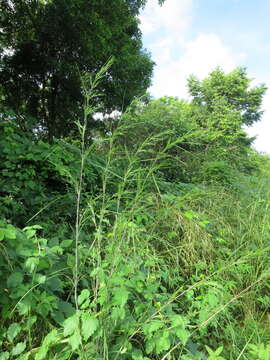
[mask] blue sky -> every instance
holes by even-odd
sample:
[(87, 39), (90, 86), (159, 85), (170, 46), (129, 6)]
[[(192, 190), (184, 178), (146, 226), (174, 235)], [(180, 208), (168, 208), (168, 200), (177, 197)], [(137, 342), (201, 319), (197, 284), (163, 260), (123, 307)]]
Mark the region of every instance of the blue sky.
[[(153, 96), (158, 97), (165, 95), (177, 96), (181, 98), (187, 98), (186, 79), (191, 73), (196, 74), (199, 78), (203, 78), (218, 65), (228, 72), (232, 70), (237, 66), (243, 66), (247, 68), (248, 75), (253, 79), (253, 85), (264, 83), (270, 88), (270, 0), (166, 0), (162, 8), (158, 4), (158, 0), (149, 0), (140, 17), (144, 45), (151, 53), (156, 64), (152, 86), (150, 90)], [(265, 112), (261, 121), (247, 131), (253, 136), (257, 135), (257, 139), (254, 144), (258, 151), (270, 153), (270, 89), (264, 99), (263, 108)]]

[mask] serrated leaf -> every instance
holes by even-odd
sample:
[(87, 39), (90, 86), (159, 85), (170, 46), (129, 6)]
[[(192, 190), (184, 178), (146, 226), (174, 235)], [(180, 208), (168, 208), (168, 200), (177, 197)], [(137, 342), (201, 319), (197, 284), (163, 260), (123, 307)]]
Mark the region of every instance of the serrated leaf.
[(155, 347), (155, 342), (153, 338), (152, 338), (146, 341), (146, 353), (148, 354), (152, 353)]
[(143, 330), (144, 334), (148, 336), (155, 332), (163, 327), (163, 322), (158, 320), (152, 320), (152, 321), (148, 323), (143, 326)]
[(21, 343), (17, 343), (15, 347), (12, 349), (11, 354), (14, 356), (16, 356), (20, 354), (24, 351), (26, 347), (26, 343), (24, 342), (19, 342)]
[(90, 295), (90, 293), (88, 289), (83, 289), (81, 293), (78, 297), (78, 305), (82, 305), (84, 301), (88, 299)]
[(172, 315), (170, 318), (172, 326), (175, 327), (180, 327), (184, 328), (186, 326), (187, 320), (183, 317), (180, 315)]
[(15, 338), (20, 332), (21, 331), (21, 327), (18, 323), (14, 323), (10, 325), (7, 331), (7, 337), (10, 342), (12, 342)]
[(82, 327), (82, 332), (83, 338), (86, 342), (92, 334), (95, 332), (98, 327), (98, 320), (92, 316), (88, 313), (83, 313), (81, 317)]
[(29, 313), (31, 309), (31, 305), (27, 300), (23, 300), (19, 302), (17, 306), (18, 311), (20, 315), (25, 315)]
[(181, 341), (183, 344), (184, 345), (186, 344), (188, 339), (190, 335), (190, 334), (186, 329), (180, 328), (181, 329), (177, 329), (175, 332), (177, 336)]
[(71, 346), (73, 351), (75, 350), (81, 345), (82, 341), (79, 329), (76, 329), (74, 333), (68, 340)]
[(22, 283), (23, 281), (23, 274), (19, 272), (15, 272), (9, 276), (7, 280), (7, 283), (8, 287), (16, 287)]
[(79, 318), (78, 314), (74, 314), (74, 315), (66, 319), (63, 324), (64, 330), (64, 336), (68, 336), (72, 334), (77, 330), (75, 329), (79, 329)]
[(156, 338), (156, 344), (155, 342), (156, 352), (157, 354), (161, 354), (160, 353), (169, 349), (171, 344), (169, 336), (169, 332), (167, 331), (166, 331), (162, 333), (162, 336)]

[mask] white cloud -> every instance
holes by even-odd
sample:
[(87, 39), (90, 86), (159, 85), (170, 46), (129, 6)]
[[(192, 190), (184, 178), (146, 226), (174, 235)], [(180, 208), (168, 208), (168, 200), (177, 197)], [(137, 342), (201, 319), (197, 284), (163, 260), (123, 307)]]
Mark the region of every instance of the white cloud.
[[(159, 6), (157, 0), (148, 0), (146, 7), (140, 16), (141, 24), (141, 29), (143, 33), (145, 46), (151, 51), (152, 57), (156, 64), (153, 80), (153, 84), (150, 90), (153, 96), (160, 97), (165, 95), (176, 96), (183, 98), (188, 98), (186, 85), (188, 76), (193, 73), (200, 78), (206, 77), (213, 69), (219, 66), (227, 72), (232, 70), (237, 66), (245, 65), (244, 61), (247, 59), (247, 54), (241, 52), (241, 43), (235, 52), (229, 46), (225, 44), (222, 38), (215, 33), (197, 32), (192, 40), (187, 36), (194, 31), (195, 25), (192, 24), (193, 6), (194, 0), (166, 0), (162, 7)], [(255, 145), (257, 150), (270, 153), (270, 122), (267, 121), (270, 112), (266, 111), (261, 122), (248, 129), (248, 133), (252, 136), (258, 135)], [(269, 92), (264, 101), (264, 107), (267, 111), (267, 104), (270, 104), (270, 95)]]
[[(181, 47), (181, 52), (176, 60), (174, 59), (167, 54), (164, 62), (162, 58), (153, 56), (157, 64), (155, 71), (153, 84), (151, 91), (155, 97), (159, 97), (165, 95), (169, 95), (183, 97), (187, 97), (186, 80), (189, 75), (193, 73), (200, 78), (206, 77), (209, 73), (211, 71), (218, 66), (220, 66), (226, 71), (231, 71), (240, 63), (245, 56), (244, 54), (234, 54), (223, 44), (221, 39), (216, 34), (206, 34), (200, 33), (194, 40), (188, 41)], [(160, 50), (161, 54), (165, 54)], [(155, 44), (153, 48), (155, 49)]]
[(192, 0), (166, 0), (164, 4), (160, 7), (157, 0), (148, 0), (147, 4), (145, 8), (140, 17), (141, 25), (141, 29), (144, 35), (148, 35), (157, 31), (169, 32), (169, 33), (173, 32), (178, 34), (179, 37), (186, 30), (190, 24), (191, 20), (191, 16)]

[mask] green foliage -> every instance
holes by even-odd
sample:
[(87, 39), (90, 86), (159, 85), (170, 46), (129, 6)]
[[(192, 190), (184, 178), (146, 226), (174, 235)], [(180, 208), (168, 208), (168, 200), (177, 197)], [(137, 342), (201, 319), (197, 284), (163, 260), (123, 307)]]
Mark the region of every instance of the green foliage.
[[(26, 136), (15, 124), (11, 123), (7, 114), (0, 126), (1, 135), (0, 144), (0, 170), (2, 174), (0, 180), (0, 195), (1, 201), (0, 210), (2, 215), (14, 224), (22, 226), (34, 216), (38, 216), (40, 210), (42, 211), (43, 219), (53, 211), (55, 211), (55, 215), (64, 222), (74, 216), (73, 202), (74, 196), (70, 190), (73, 186), (69, 179), (78, 177), (78, 160), (80, 156), (79, 150), (74, 141), (66, 141), (56, 142), (52, 145), (36, 139), (32, 136)], [(86, 192), (97, 192), (98, 179), (100, 175), (100, 166), (103, 160), (94, 154), (92, 158), (88, 157), (87, 162), (87, 176), (85, 182)]]
[(198, 182), (207, 181), (223, 182), (229, 184), (234, 183), (238, 172), (252, 173), (257, 167), (251, 147), (252, 140), (242, 128), (243, 124), (250, 125), (261, 117), (260, 107), (266, 88), (262, 86), (249, 89), (250, 82), (244, 69), (237, 69), (231, 73), (226, 74), (218, 68), (202, 81), (191, 77), (188, 82), (189, 89), (193, 99), (189, 103), (170, 97), (166, 97), (151, 101), (147, 104), (142, 101), (135, 101), (128, 112), (122, 116), (122, 122), (129, 122), (129, 131), (124, 131), (120, 141), (130, 149), (136, 150), (150, 137), (157, 134), (163, 134), (144, 155), (145, 160), (154, 153), (164, 151), (161, 172), (165, 181)]
[(249, 354), (251, 357), (251, 359), (264, 360), (269, 360), (270, 358), (270, 344), (266, 345), (262, 343), (263, 344), (256, 344), (258, 345), (253, 344), (249, 344)]
[[(21, 1), (13, 0), (2, 2), (1, 7), (2, 14), (1, 23), (1, 42), (0, 46), (1, 66), (1, 83), (3, 87), (4, 104), (15, 112), (17, 121), (24, 130), (34, 127), (35, 131), (47, 136), (51, 139), (69, 135), (75, 131), (74, 120), (82, 115), (82, 109), (83, 99), (81, 91), (80, 73), (88, 72), (93, 73), (111, 57), (115, 56), (115, 63), (108, 71), (102, 84), (99, 88), (99, 92), (104, 95), (102, 112), (109, 113), (113, 110), (122, 110), (126, 108), (135, 96), (141, 96), (149, 86), (153, 68), (153, 63), (149, 55), (142, 47), (141, 33), (139, 29), (137, 16), (146, 1), (142, 0), (116, 0), (112, 2), (80, 0), (76, 2), (69, 0), (35, 1)], [(92, 120), (91, 127), (95, 127), (97, 123)], [(32, 117), (31, 123), (28, 117)], [(7, 48), (12, 50), (6, 52)]]
[(250, 88), (251, 79), (247, 78), (246, 68), (238, 68), (226, 75), (220, 68), (218, 68), (210, 74), (209, 77), (201, 81), (199, 81), (196, 77), (192, 76), (188, 79), (188, 85), (190, 94), (193, 98), (194, 104), (204, 108), (206, 112), (215, 113), (217, 107), (224, 106), (228, 107), (239, 114), (241, 120), (241, 124), (250, 125), (259, 120), (262, 114), (260, 110), (262, 102), (262, 98), (266, 90), (265, 84), (252, 88)]
[[(3, 111), (0, 137), (1, 179), (0, 268), (0, 333), (1, 359), (50, 360), (56, 359), (139, 360), (161, 359), (212, 360), (245, 358), (265, 360), (269, 358), (269, 251), (270, 227), (269, 158), (256, 153), (250, 149), (250, 140), (241, 128), (243, 116), (224, 97), (215, 106), (198, 103), (196, 98), (190, 103), (171, 98), (152, 100), (147, 104), (141, 101), (134, 102), (128, 112), (121, 116), (104, 138), (96, 137), (93, 142), (88, 141), (87, 125), (95, 105), (90, 102), (96, 95), (95, 88), (106, 74), (106, 67), (95, 77), (85, 75), (83, 90), (85, 98), (83, 121), (77, 123), (81, 139), (68, 138), (50, 143), (36, 139), (34, 135), (26, 135), (15, 125), (11, 114)], [(227, 77), (218, 72), (218, 89), (227, 84)], [(235, 72), (233, 81), (242, 74)]]
[(207, 360), (226, 360), (221, 356), (219, 355), (222, 353), (223, 349), (222, 345), (221, 347), (220, 347), (215, 351), (211, 350), (207, 345), (206, 348), (208, 352), (209, 356), (208, 356)]

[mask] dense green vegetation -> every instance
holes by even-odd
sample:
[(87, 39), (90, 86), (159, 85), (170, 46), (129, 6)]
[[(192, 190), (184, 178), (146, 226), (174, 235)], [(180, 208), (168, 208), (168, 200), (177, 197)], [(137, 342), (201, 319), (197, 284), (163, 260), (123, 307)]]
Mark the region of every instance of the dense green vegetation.
[[(17, 15), (13, 30), (19, 37), (6, 33), (2, 47), (1, 67), (3, 76), (7, 74), (7, 63), (15, 65), (10, 75), (17, 74), (24, 84), (16, 83), (16, 77), (4, 83), (1, 91), (0, 156), (0, 359), (45, 360), (83, 359), (106, 360), (236, 360), (270, 360), (270, 289), (269, 285), (270, 251), (270, 158), (253, 150), (252, 140), (242, 128), (260, 120), (262, 98), (266, 90), (264, 86), (252, 87), (245, 69), (239, 68), (227, 75), (218, 68), (201, 81), (193, 77), (187, 79), (191, 101), (168, 97), (152, 100), (148, 96), (133, 97), (139, 93), (127, 79), (130, 95), (124, 111), (115, 119), (107, 118), (93, 122), (95, 113), (120, 108), (114, 88), (123, 86), (111, 74), (120, 69), (119, 62), (129, 66), (123, 56), (100, 67), (111, 50), (105, 53), (106, 43), (101, 45), (99, 61), (82, 75), (75, 75), (80, 97), (80, 102), (72, 105), (73, 97), (64, 91), (56, 102), (59, 118), (50, 118), (50, 77), (57, 75), (48, 71), (48, 85), (40, 86), (35, 67), (28, 66), (32, 76), (27, 77), (17, 56), (30, 38), (37, 45), (37, 33), (31, 28), (33, 24), (21, 10), (32, 11), (43, 26), (41, 13), (54, 15), (50, 7), (72, 6), (65, 16), (75, 16), (76, 10), (69, 1), (14, 1), (5, 3), (6, 29), (10, 26), (10, 16)], [(121, 7), (124, 3), (130, 13), (130, 21), (134, 20), (143, 1), (119, 1), (113, 5)], [(67, 51), (60, 51), (63, 60), (57, 69), (53, 60), (40, 53), (45, 65), (56, 71), (60, 82), (61, 66), (65, 67)], [(42, 100), (44, 93), (48, 95), (45, 114), (56, 130), (51, 133), (42, 114)], [(14, 88), (25, 85), (31, 96), (21, 88), (25, 98), (15, 98)], [(16, 52), (5, 55), (4, 50), (11, 38)], [(16, 26), (26, 18), (25, 33), (17, 34)], [(92, 5), (108, 14), (103, 1), (93, 1)], [(30, 98), (35, 95), (40, 96), (35, 107), (30, 106)], [(82, 0), (75, 3), (83, 7), (87, 3)], [(150, 78), (146, 75), (145, 86)]]
[(106, 113), (116, 110), (124, 110), (130, 103), (134, 96), (142, 95), (149, 86), (153, 68), (153, 62), (147, 52), (143, 48), (137, 15), (147, 0), (116, 0), (112, 1), (96, 0), (2, 0), (1, 5), (1, 40), (0, 45), (1, 67), (1, 81), (4, 98), (3, 103), (21, 115), (18, 119), (23, 127), (29, 124), (29, 115), (33, 120), (30, 128), (38, 126), (43, 129), (44, 135), (50, 138), (69, 135), (74, 127), (74, 118), (80, 117), (82, 112), (82, 96), (80, 86), (80, 73), (86, 71), (90, 73), (97, 72), (104, 63), (111, 57), (115, 57), (114, 64), (110, 67), (99, 89), (99, 93), (104, 94), (102, 111)]

